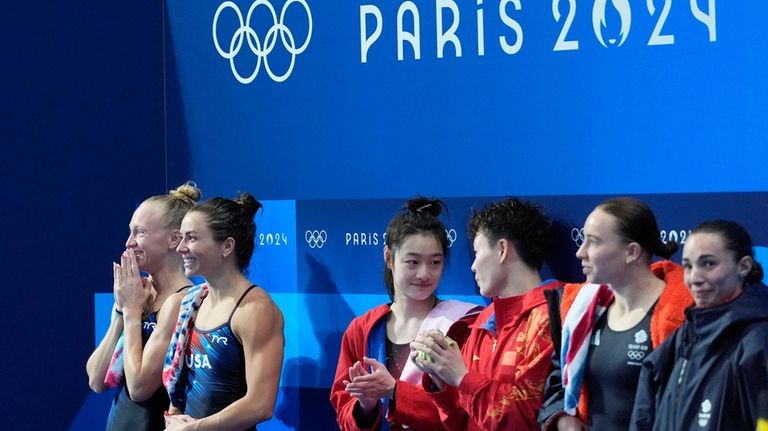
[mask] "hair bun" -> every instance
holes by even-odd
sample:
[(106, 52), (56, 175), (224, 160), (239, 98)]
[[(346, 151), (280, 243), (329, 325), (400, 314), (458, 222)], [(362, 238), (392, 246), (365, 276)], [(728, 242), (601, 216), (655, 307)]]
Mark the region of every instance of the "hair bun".
[(194, 205), (201, 197), (201, 191), (193, 181), (188, 181), (183, 184), (175, 189), (169, 191), (169, 196), (175, 199), (181, 200), (181, 201), (190, 205)]
[(255, 198), (250, 194), (246, 192), (240, 192), (234, 201), (243, 207), (246, 213), (249, 218), (253, 218), (258, 211), (263, 208), (262, 204)]
[(753, 264), (752, 268), (746, 276), (745, 279), (745, 285), (749, 285), (761, 282), (764, 276), (764, 274), (762, 266), (759, 262), (755, 260)]
[(430, 199), (423, 196), (418, 196), (409, 200), (405, 203), (405, 207), (410, 213), (417, 214), (427, 214), (437, 218), (442, 212), (443, 208), (445, 208), (445, 204), (439, 199)]
[(659, 240), (659, 245), (657, 250), (655, 254), (665, 259), (669, 259), (678, 249), (678, 245), (676, 241), (669, 241), (665, 243)]

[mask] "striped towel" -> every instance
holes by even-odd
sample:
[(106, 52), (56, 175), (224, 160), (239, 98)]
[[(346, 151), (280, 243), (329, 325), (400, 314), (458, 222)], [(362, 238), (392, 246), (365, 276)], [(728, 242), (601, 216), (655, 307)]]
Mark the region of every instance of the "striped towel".
[(608, 285), (587, 284), (581, 288), (567, 314), (563, 323), (563, 329), (561, 357), (562, 382), (565, 394), (564, 405), (564, 411), (571, 416), (576, 415), (581, 387), (586, 368), (587, 357), (592, 331), (596, 323), (613, 301), (614, 295)]
[(165, 358), (162, 376), (163, 383), (167, 390), (172, 404), (175, 407), (183, 409), (183, 388), (177, 388), (177, 384), (179, 380), (184, 363), (184, 355), (197, 312), (208, 292), (208, 288), (206, 284), (202, 283), (191, 288), (183, 299), (180, 307), (178, 319)]
[(105, 376), (104, 383), (111, 388), (116, 387), (121, 384), (124, 376), (123, 360), (124, 342), (124, 334), (121, 334), (117, 341), (115, 349)]

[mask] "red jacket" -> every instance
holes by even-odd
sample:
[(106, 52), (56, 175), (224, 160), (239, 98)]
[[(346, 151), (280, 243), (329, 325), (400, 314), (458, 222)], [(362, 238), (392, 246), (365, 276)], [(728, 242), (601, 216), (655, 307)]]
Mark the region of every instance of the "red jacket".
[[(341, 431), (355, 431), (365, 429), (378, 430), (381, 424), (380, 403), (376, 422), (369, 428), (360, 428), (353, 415), (353, 409), (357, 400), (346, 393), (343, 381), (349, 379), (349, 367), (366, 356), (369, 334), (376, 323), (390, 312), (389, 305), (383, 304), (352, 320), (342, 339), (338, 364), (330, 396), (330, 400), (336, 412), (337, 421)], [(395, 389), (395, 402), (390, 404), (387, 417), (393, 431), (403, 429), (401, 425), (406, 424), (413, 430), (431, 431), (443, 429), (437, 409), (420, 385), (404, 382), (398, 380)], [(469, 325), (476, 316), (463, 319), (452, 326), (447, 335), (459, 342), (466, 339)]]
[[(542, 403), (545, 381), (550, 370), (553, 347), (550, 334), (549, 320), (544, 291), (560, 286), (559, 282), (553, 281), (534, 289), (523, 295), (504, 299), (496, 298), (490, 306), (483, 311), (472, 326), (470, 335), (462, 350), (462, 356), (469, 370), (457, 388), (450, 387), (430, 394), (447, 429), (454, 430), (538, 430), (537, 413)], [(424, 387), (431, 387), (431, 380), (425, 374)]]

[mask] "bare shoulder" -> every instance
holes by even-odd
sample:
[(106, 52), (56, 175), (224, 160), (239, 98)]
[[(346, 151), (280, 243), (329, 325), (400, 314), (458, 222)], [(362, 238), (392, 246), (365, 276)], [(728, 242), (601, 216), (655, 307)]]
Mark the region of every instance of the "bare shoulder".
[(159, 320), (174, 320), (177, 318), (178, 314), (182, 301), (188, 291), (186, 289), (179, 292), (177, 292), (169, 296), (163, 303), (160, 309), (158, 316)]
[(163, 307), (167, 307), (168, 306), (172, 308), (178, 308), (184, 298), (188, 292), (188, 289), (186, 289), (176, 292), (169, 296), (164, 302)]
[(258, 286), (251, 289), (241, 302), (232, 320), (233, 329), (237, 333), (252, 330), (259, 332), (263, 331), (269, 333), (278, 330), (282, 331), (283, 321), (283, 315), (271, 297), (265, 290)]

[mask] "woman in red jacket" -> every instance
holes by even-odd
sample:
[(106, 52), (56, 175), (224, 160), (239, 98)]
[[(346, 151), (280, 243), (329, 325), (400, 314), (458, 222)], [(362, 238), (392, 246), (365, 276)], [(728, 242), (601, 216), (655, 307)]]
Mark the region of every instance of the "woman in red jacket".
[[(440, 301), (435, 293), (441, 279), (449, 248), (447, 233), (439, 218), (443, 205), (441, 201), (418, 197), (407, 202), (405, 210), (393, 218), (387, 228), (384, 252), (384, 279), (392, 303), (378, 306), (352, 321), (343, 336), (338, 364), (330, 397), (341, 430), (378, 430), (401, 429), (430, 430), (441, 429), (441, 423), (436, 409), (420, 385), (422, 374), (408, 358), (410, 350), (409, 344), (419, 332), (429, 329), (439, 329), (461, 339), (476, 305), (452, 300)], [(464, 318), (461, 324), (453, 325), (456, 321)]]
[(684, 322), (684, 309), (693, 302), (683, 282), (683, 271), (679, 266), (667, 260), (651, 263), (653, 255), (668, 259), (677, 249), (677, 243), (661, 241), (655, 216), (647, 205), (635, 198), (614, 198), (603, 202), (594, 209), (584, 224), (584, 242), (576, 253), (582, 264), (587, 284), (566, 285), (563, 294), (561, 312), (563, 319), (561, 351), (547, 383), (544, 406), (538, 416), (543, 430), (567, 431), (592, 429), (612, 431), (628, 429), (642, 359)]

